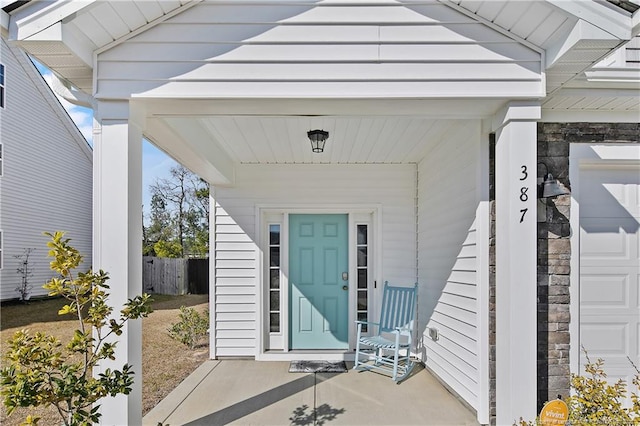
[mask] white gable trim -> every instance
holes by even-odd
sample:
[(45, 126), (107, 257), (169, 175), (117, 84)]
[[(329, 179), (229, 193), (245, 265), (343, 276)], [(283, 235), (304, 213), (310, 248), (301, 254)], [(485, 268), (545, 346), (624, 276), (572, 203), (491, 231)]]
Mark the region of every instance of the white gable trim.
[(437, 0), (457, 11), (464, 14), (477, 21), (482, 23), (498, 32), (539, 53), (544, 54), (544, 49), (524, 39), (502, 27), (478, 15), (473, 13), (461, 6), (448, 0)]
[(161, 23), (185, 11), (203, 1), (204, 0), (189, 0), (189, 2), (165, 14), (141, 27), (137, 28), (124, 36), (119, 38), (108, 44), (97, 49), (93, 53), (95, 58), (100, 54), (117, 46)]
[[(44, 100), (50, 105), (51, 109), (58, 117), (60, 121), (68, 131), (70, 136), (82, 151), (91, 164), (93, 160), (93, 152), (87, 141), (73, 121), (42, 77), (37, 71), (34, 65), (23, 50), (11, 49), (20, 65), (28, 77), (41, 94)], [(6, 41), (2, 40), (3, 44)]]
[(98, 0), (87, 0), (72, 2), (61, 0), (54, 2), (32, 2), (25, 7), (18, 10), (12, 16), (10, 31), (10, 37), (19, 40), (23, 40), (27, 39), (72, 15), (95, 5)]
[(3, 10), (0, 10), (0, 31), (2, 34), (2, 36), (6, 36), (8, 32), (10, 18), (8, 14)]
[(621, 44), (627, 42), (614, 36), (610, 33), (584, 20), (578, 20), (568, 34), (547, 49), (546, 58), (546, 68), (550, 68), (560, 62), (563, 56), (575, 48), (580, 43), (586, 40), (610, 40), (617, 41)]
[(621, 10), (613, 5), (599, 3), (594, 1), (577, 1), (555, 0), (545, 0), (567, 13), (577, 17), (586, 21), (619, 39), (628, 40), (632, 37), (630, 14)]

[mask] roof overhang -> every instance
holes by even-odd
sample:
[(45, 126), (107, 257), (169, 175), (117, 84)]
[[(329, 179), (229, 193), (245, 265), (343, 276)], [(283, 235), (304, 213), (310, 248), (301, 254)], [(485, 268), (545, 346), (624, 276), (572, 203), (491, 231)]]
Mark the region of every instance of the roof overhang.
[[(90, 30), (91, 14), (102, 2), (95, 0), (73, 1), (58, 0), (51, 2), (28, 2), (10, 12), (9, 29), (9, 38), (18, 42), (31, 54), (82, 91), (93, 94), (93, 72), (95, 52), (102, 51), (116, 45), (162, 21), (199, 2), (199, 0), (183, 0), (179, 2), (150, 2), (161, 6), (143, 22), (128, 22), (126, 28), (109, 28), (110, 39), (92, 39), (85, 34)], [(548, 92), (552, 92), (596, 63), (614, 49), (637, 33), (640, 28), (640, 15), (637, 11), (633, 14), (614, 4), (593, 1), (539, 0), (540, 5), (551, 5), (553, 9), (569, 18), (561, 27), (554, 30), (555, 37), (538, 47), (547, 51)], [(512, 2), (503, 1), (473, 2), (476, 6), (460, 1), (440, 0), (459, 10), (471, 7), (467, 12), (484, 22), (518, 39), (518, 27), (527, 24), (521, 21), (513, 22), (497, 19), (484, 11), (489, 8), (476, 5), (486, 3), (495, 9), (495, 3), (507, 5), (514, 10), (521, 8), (526, 11), (529, 2)], [(434, 2), (421, 0), (403, 0), (391, 2), (395, 4), (405, 4), (409, 7)], [(112, 6), (123, 9), (121, 16), (126, 16), (126, 8), (131, 2), (114, 2)], [(296, 4), (316, 4), (317, 0), (297, 0)], [(108, 21), (106, 16), (102, 26), (109, 26)]]

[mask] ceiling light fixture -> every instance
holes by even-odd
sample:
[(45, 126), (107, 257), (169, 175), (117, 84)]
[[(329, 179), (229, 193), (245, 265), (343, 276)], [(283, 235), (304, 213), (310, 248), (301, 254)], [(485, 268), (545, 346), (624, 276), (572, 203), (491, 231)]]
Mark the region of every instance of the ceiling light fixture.
[(322, 130), (315, 129), (317, 130), (312, 130), (307, 132), (307, 135), (311, 143), (313, 153), (322, 153), (324, 150), (325, 143), (329, 136), (329, 132)]

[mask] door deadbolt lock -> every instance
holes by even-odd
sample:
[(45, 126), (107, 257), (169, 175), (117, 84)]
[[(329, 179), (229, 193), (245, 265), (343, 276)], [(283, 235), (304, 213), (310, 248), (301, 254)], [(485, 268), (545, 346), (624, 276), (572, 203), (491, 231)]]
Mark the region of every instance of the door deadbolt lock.
[(342, 275), (342, 280), (344, 281), (348, 281), (348, 272), (343, 272)]

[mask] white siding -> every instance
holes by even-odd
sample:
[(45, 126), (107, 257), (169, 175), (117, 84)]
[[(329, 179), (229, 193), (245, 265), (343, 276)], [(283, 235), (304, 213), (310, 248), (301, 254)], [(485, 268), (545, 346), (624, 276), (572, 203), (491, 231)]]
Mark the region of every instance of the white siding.
[(625, 45), (625, 65), (628, 67), (640, 67), (640, 35), (637, 35)]
[(539, 53), (443, 4), (406, 6), (389, 4), (349, 6), (323, 3), (309, 5), (244, 3), (226, 4), (203, 2), (98, 55), (97, 88), (98, 95), (128, 98), (131, 93), (147, 92), (150, 96), (171, 95), (255, 97), (272, 96), (356, 97), (389, 95), (413, 97), (542, 96), (541, 57)]
[[(448, 134), (446, 140), (435, 146), (418, 166), (419, 185), (418, 226), (418, 242), (419, 282), (421, 283), (419, 329), (424, 331), (423, 340), (426, 365), (431, 369), (468, 403), (477, 410), (480, 389), (479, 378), (479, 355), (478, 258), (476, 211), (478, 207), (477, 173), (479, 165), (480, 125), (479, 121), (471, 121), (460, 125), (456, 131)], [(439, 337), (436, 342), (428, 336), (430, 327), (438, 329)]]
[(47, 256), (46, 237), (41, 234), (45, 231), (63, 230), (84, 256), (83, 270), (91, 267), (92, 199), (92, 164), (91, 151), (84, 139), (37, 71), (22, 52), (10, 49), (2, 38), (0, 59), (6, 68), (6, 108), (0, 111), (0, 135), (3, 146), (3, 175), (0, 179), (0, 228), (3, 232), (3, 268), (1, 272), (0, 296), (2, 300), (20, 297), (15, 290), (22, 278), (16, 271), (19, 261), (15, 256), (22, 254), (25, 248), (36, 248), (31, 257), (33, 270), (30, 282), (33, 286), (32, 295), (47, 295), (41, 286), (52, 276)]
[(216, 356), (252, 356), (256, 354), (256, 331), (260, 326), (256, 321), (259, 286), (256, 254), (258, 246), (256, 230), (256, 205), (282, 207), (334, 208), (338, 210), (343, 206), (366, 205), (382, 205), (382, 277), (377, 279), (405, 285), (416, 282), (416, 220), (415, 215), (416, 171), (413, 165), (245, 165), (236, 169), (236, 185), (232, 188), (216, 188), (215, 283), (215, 304)]

